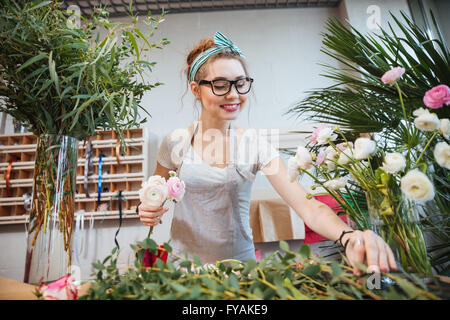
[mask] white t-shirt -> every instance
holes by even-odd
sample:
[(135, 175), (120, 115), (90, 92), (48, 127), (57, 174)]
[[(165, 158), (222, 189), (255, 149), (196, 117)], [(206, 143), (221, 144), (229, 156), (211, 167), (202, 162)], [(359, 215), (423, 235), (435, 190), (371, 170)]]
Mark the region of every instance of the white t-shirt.
[[(263, 129), (246, 129), (242, 134), (239, 143), (237, 164), (255, 174), (266, 166), (270, 161), (279, 156), (279, 153), (272, 142), (271, 144), (266, 137), (267, 130)], [(192, 136), (188, 129), (183, 128), (174, 130), (163, 138), (157, 156), (157, 161), (163, 166), (172, 170), (177, 170), (181, 162), (183, 152), (183, 148), (187, 148), (189, 145), (188, 139)]]

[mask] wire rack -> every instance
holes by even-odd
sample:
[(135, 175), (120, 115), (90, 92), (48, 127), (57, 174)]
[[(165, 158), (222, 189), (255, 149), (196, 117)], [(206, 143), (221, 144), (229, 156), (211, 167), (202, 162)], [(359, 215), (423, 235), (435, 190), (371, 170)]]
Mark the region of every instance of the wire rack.
[[(132, 0), (132, 8), (134, 13), (140, 15), (146, 15), (149, 11), (153, 14), (160, 14), (163, 10), (170, 13), (202, 12), (213, 11), (238, 10), (272, 9), (283, 8), (331, 7), (337, 7), (342, 0), (245, 0), (247, 1), (231, 0), (226, 1), (210, 0), (199, 1), (193, 0)], [(106, 8), (111, 17), (127, 16), (129, 13), (129, 8), (130, 0), (67, 0), (62, 3), (64, 9), (74, 5), (79, 7), (82, 15), (87, 17), (91, 15), (95, 7), (101, 7)]]

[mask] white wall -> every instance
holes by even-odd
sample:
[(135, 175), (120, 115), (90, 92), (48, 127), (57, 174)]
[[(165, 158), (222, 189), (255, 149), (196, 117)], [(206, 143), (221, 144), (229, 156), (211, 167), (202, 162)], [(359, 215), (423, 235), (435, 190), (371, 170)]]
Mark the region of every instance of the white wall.
[[(350, 24), (362, 33), (374, 32), (378, 32), (373, 22), (376, 17), (376, 21), (384, 30), (389, 31), (389, 25), (387, 24), (394, 22), (390, 14), (390, 12), (402, 21), (400, 10), (410, 16), (409, 6), (406, 0), (343, 0), (347, 9), (347, 13)], [(396, 33), (400, 30), (393, 25), (393, 28)]]

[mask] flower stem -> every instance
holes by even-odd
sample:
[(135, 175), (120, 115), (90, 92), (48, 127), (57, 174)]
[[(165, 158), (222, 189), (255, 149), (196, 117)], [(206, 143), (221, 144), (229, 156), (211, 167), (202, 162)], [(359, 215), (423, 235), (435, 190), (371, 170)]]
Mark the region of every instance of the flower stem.
[(152, 226), (151, 226), (148, 233), (147, 238), (150, 238), (151, 235), (154, 227)]
[[(403, 113), (403, 114), (406, 124), (408, 124), (408, 120), (406, 115), (406, 111), (404, 105), (403, 99), (402, 97), (402, 93), (399, 87), (397, 82), (395, 82), (395, 86), (399, 94), (399, 97)], [(408, 133), (409, 135), (409, 131), (408, 129)]]
[[(410, 127), (409, 122), (407, 117), (405, 108), (402, 96), (402, 92), (397, 82), (395, 82), (395, 86), (399, 94), (400, 103), (402, 108), (403, 116), (405, 121), (406, 129), (408, 137), (407, 136), (408, 145), (410, 145), (411, 141), (412, 129), (410, 132)], [(408, 153), (407, 158), (410, 158), (410, 153), (411, 149), (409, 147), (408, 149)]]
[(438, 132), (440, 130), (435, 130), (435, 132), (434, 132), (432, 137), (430, 138), (428, 142), (424, 148), (416, 161), (416, 163), (412, 169), (411, 170), (416, 168), (419, 164), (419, 162), (425, 151), (429, 146), (431, 142), (434, 138)]

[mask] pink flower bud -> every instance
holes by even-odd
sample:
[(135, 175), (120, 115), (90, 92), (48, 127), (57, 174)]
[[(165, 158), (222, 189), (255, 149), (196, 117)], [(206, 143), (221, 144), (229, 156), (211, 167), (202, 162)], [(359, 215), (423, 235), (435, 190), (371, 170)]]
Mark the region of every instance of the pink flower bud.
[(398, 80), (405, 72), (405, 69), (401, 67), (395, 67), (385, 73), (384, 74), (381, 78), (381, 81), (385, 84), (392, 84)]
[(325, 159), (326, 155), (326, 154), (325, 150), (322, 150), (318, 153), (317, 158), (315, 164), (318, 165), (322, 164)]

